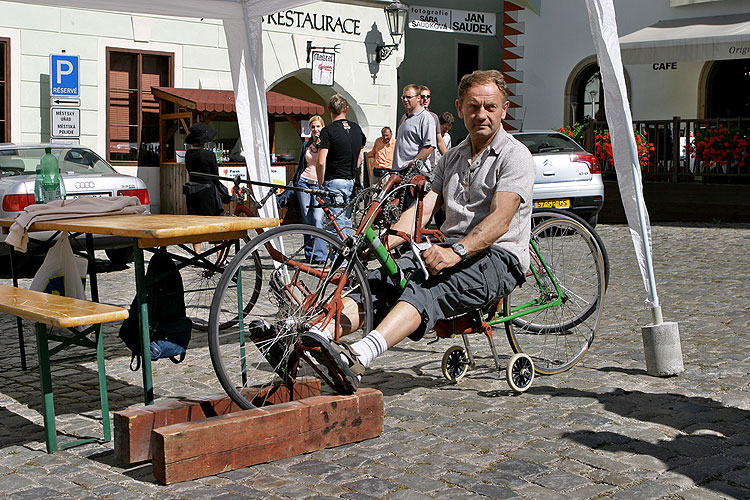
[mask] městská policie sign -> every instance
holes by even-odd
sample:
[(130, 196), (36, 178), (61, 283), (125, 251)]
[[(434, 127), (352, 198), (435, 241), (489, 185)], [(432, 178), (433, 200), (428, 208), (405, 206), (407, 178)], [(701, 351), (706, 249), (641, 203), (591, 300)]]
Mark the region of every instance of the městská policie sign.
[(489, 12), (481, 12), (417, 6), (411, 6), (409, 14), (409, 27), (413, 29), (420, 29), (434, 31), (491, 36), (496, 36), (496, 14)]

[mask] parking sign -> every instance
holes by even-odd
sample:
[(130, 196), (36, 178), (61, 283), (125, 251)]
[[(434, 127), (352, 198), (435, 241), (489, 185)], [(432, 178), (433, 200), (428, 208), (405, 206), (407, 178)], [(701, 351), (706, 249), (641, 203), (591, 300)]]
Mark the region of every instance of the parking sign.
[(50, 95), (56, 97), (65, 96), (70, 97), (79, 96), (79, 56), (74, 56), (62, 54), (54, 54), (50, 56)]

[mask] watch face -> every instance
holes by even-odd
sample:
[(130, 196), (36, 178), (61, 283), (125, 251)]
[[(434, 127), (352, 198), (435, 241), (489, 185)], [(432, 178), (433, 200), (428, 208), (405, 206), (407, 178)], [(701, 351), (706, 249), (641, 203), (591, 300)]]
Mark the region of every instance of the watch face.
[(467, 258), (467, 253), (465, 248), (463, 244), (459, 243), (455, 243), (451, 247), (455, 253), (459, 255), (462, 259), (462, 260)]

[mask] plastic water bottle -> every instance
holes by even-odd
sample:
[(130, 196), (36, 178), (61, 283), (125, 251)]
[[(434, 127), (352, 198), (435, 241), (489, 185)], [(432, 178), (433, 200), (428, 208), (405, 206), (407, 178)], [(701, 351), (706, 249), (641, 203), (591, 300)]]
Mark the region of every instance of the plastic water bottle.
[(45, 202), (41, 169), (42, 168), (37, 164), (34, 188), (35, 204), (44, 204)]
[(44, 201), (47, 203), (51, 201), (65, 199), (66, 195), (65, 189), (58, 163), (57, 158), (51, 154), (51, 148), (47, 147), (45, 155), (40, 159), (43, 194)]

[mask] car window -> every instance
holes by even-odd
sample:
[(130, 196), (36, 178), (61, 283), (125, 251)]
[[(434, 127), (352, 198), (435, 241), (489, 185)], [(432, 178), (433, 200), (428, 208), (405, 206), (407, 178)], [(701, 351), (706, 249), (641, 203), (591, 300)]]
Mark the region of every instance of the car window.
[(561, 134), (551, 133), (539, 133), (537, 134), (526, 133), (514, 135), (516, 138), (526, 146), (532, 154), (539, 154), (559, 152), (579, 152), (584, 150), (573, 140)]
[[(66, 147), (52, 147), (51, 152), (58, 160), (61, 172), (66, 173), (90, 174), (95, 173), (108, 174), (115, 173), (114, 169), (104, 160), (88, 148), (64, 146)], [(34, 175), (45, 151), (44, 147), (26, 148), (19, 147), (14, 149), (0, 149), (0, 175), (4, 176), (27, 175)]]

